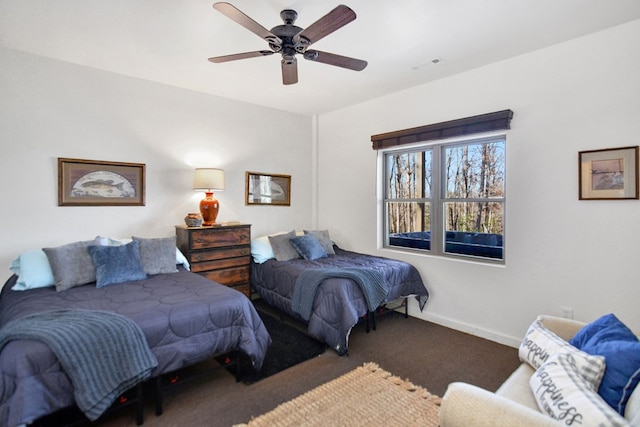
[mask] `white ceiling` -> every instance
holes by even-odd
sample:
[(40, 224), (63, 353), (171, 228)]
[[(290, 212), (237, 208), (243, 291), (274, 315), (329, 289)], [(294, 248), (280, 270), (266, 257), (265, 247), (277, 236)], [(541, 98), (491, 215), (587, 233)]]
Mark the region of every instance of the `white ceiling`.
[[(303, 114), (320, 114), (538, 49), (640, 18), (640, 0), (344, 0), (356, 13), (358, 19), (312, 45), (314, 49), (367, 60), (369, 64), (365, 70), (358, 72), (304, 60), (298, 55), (299, 84), (287, 86), (281, 84), (280, 55), (274, 55), (219, 64), (208, 63), (207, 57), (267, 49), (267, 43), (212, 8), (212, 0), (0, 0), (0, 43), (5, 47), (152, 81)], [(268, 29), (281, 24), (280, 11), (289, 8), (298, 11), (297, 26), (305, 28), (338, 5), (337, 1), (315, 0), (231, 0), (234, 6)]]

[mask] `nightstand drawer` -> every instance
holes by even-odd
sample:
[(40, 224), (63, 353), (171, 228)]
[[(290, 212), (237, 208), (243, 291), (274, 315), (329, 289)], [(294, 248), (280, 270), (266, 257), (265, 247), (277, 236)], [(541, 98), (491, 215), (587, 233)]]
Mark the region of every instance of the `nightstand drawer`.
[(246, 267), (250, 263), (250, 259), (249, 255), (244, 257), (240, 257), (221, 259), (209, 261), (199, 262), (195, 262), (191, 264), (191, 271), (195, 272), (199, 272), (211, 270), (215, 270), (227, 268), (232, 267), (241, 266)]
[[(211, 261), (228, 258), (241, 257), (246, 257), (250, 255), (251, 251), (250, 247), (244, 246), (245, 247), (223, 248), (203, 251), (193, 252), (190, 255), (191, 261), (195, 263), (196, 262)], [(247, 263), (251, 260), (247, 259)]]
[(230, 287), (241, 292), (250, 297), (251, 226), (247, 224), (234, 224), (211, 227), (194, 227), (176, 226), (177, 245), (186, 257), (191, 267), (191, 271), (219, 283)]
[(250, 282), (249, 281), (249, 274), (250, 268), (247, 266), (243, 266), (241, 267), (230, 268), (224, 269), (211, 271), (207, 271), (202, 273), (201, 274), (209, 279), (228, 286), (246, 283)]
[(191, 234), (191, 249), (195, 250), (246, 244), (250, 244), (250, 228), (246, 227), (242, 227), (227, 229), (212, 227), (214, 228), (209, 228), (193, 230)]

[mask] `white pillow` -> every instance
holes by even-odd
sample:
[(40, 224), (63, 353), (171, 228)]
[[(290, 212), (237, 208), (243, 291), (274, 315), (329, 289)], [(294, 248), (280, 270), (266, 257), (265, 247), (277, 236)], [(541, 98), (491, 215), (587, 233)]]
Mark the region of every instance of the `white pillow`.
[(559, 353), (546, 361), (534, 374), (530, 379), (530, 385), (540, 410), (555, 419), (561, 420), (563, 425), (577, 425), (607, 427), (626, 427), (631, 425), (603, 400), (596, 391), (592, 390), (590, 383), (580, 374), (573, 355), (569, 353)]
[(580, 373), (591, 385), (592, 391), (597, 391), (604, 374), (605, 366), (605, 359), (601, 356), (590, 355), (574, 347), (551, 331), (544, 327), (539, 317), (532, 324), (528, 330), (519, 348), (519, 355), (520, 359), (537, 369), (545, 363), (550, 358), (561, 353), (569, 353), (574, 357), (575, 363)]
[(268, 236), (262, 236), (252, 240), (251, 243), (251, 252), (254, 262), (258, 264), (261, 264), (270, 259), (275, 258), (275, 255), (268, 239)]
[(274, 233), (256, 238), (251, 241), (251, 252), (254, 262), (258, 264), (261, 264), (270, 259), (276, 258), (274, 251), (269, 240), (269, 236), (275, 236), (284, 234), (288, 233), (284, 231)]
[(184, 254), (176, 247), (176, 263), (177, 265), (181, 265), (188, 271), (190, 271), (190, 265)]
[(46, 253), (41, 249), (23, 252), (17, 258), (13, 260), (10, 266), (10, 270), (18, 276), (16, 283), (11, 289), (15, 291), (19, 291), (43, 287), (53, 286), (55, 281)]

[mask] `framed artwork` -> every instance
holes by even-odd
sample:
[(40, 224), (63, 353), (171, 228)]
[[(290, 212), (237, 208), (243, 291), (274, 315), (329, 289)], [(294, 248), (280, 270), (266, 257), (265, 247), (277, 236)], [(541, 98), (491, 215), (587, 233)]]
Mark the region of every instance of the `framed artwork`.
[(145, 206), (145, 164), (88, 160), (64, 158), (58, 158), (58, 206)]
[(632, 199), (639, 199), (638, 168), (638, 145), (629, 147), (613, 148), (579, 152), (579, 200)]
[(272, 174), (268, 174), (256, 172), (246, 172), (246, 190), (245, 205), (263, 205), (290, 206), (291, 180), (291, 175)]

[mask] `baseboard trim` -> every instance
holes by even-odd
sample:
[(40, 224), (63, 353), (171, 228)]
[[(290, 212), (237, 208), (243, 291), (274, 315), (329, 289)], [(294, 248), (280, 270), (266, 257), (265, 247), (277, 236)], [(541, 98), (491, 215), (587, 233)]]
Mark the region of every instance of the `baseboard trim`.
[(522, 341), (522, 337), (514, 337), (478, 327), (474, 325), (458, 321), (447, 317), (435, 315), (427, 312), (420, 313), (420, 316), (415, 316), (409, 307), (409, 315), (418, 319), (427, 321), (452, 329), (466, 333), (517, 349)]

